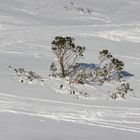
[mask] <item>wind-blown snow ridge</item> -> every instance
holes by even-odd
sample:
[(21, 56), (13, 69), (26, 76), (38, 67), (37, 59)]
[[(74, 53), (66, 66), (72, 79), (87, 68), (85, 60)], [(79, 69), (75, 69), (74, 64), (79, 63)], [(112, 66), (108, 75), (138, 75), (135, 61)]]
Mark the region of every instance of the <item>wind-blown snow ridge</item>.
[(117, 108), (112, 109), (112, 107), (102, 106), (95, 106), (78, 104), (61, 102), (59, 101), (48, 100), (32, 98), (30, 97), (21, 97), (13, 95), (9, 95), (4, 93), (0, 93), (0, 112), (6, 112), (25, 115), (36, 116), (46, 118), (54, 119), (60, 121), (67, 121), (75, 123), (79, 123), (81, 124), (95, 126), (111, 128), (121, 130), (130, 131), (140, 133), (140, 128), (137, 126), (140, 125), (140, 109), (138, 108), (134, 108), (133, 110), (130, 108)]
[(99, 37), (115, 41), (126, 41), (134, 43), (140, 43), (140, 29), (131, 29), (123, 30), (117, 29), (119, 30), (109, 30), (100, 32), (90, 33), (84, 33), (80, 35), (85, 36), (92, 36), (97, 37), (95, 36)]

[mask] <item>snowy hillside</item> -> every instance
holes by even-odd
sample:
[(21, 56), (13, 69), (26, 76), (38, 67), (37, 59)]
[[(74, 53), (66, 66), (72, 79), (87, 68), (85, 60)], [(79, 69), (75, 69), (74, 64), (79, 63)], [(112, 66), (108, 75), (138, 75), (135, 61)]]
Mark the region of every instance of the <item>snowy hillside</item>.
[[(108, 140), (116, 139), (123, 140), (127, 139), (139, 140), (140, 134), (140, 53), (140, 4), (140, 0), (53, 0), (0, 0), (0, 125), (0, 140), (47, 140)], [(111, 93), (118, 85), (114, 82), (107, 82), (102, 86), (91, 84), (77, 85), (75, 89), (79, 92), (89, 93), (87, 97), (78, 94), (74, 95), (69, 94), (66, 80), (59, 78), (49, 78), (49, 68), (52, 62), (58, 63), (58, 62), (52, 51), (52, 47), (51, 43), (55, 36), (71, 36), (75, 38), (75, 43), (86, 47), (84, 58), (79, 60), (84, 66), (93, 67), (99, 63), (98, 56), (98, 52), (104, 49), (108, 49), (115, 57), (120, 59), (125, 63), (124, 72), (124, 77), (134, 90), (127, 95), (125, 99), (111, 99)], [(30, 83), (20, 83), (12, 70), (9, 69), (9, 65), (15, 68), (23, 68), (28, 71), (32, 71), (42, 78)], [(61, 84), (65, 85), (64, 89), (60, 89)]]

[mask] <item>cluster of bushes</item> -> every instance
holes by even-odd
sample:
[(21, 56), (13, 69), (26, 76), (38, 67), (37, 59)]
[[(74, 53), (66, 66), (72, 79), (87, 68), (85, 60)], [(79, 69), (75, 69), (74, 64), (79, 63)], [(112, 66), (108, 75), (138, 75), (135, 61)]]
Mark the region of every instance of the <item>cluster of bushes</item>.
[(74, 10), (79, 13), (83, 15), (90, 15), (94, 13), (94, 10), (92, 8), (84, 7), (77, 7), (74, 2), (70, 2), (70, 5), (64, 6), (64, 9), (68, 11), (70, 10)]
[(93, 9), (87, 8), (82, 8), (80, 7), (76, 9), (77, 11), (83, 14), (88, 14), (89, 15), (93, 13), (95, 11)]
[[(78, 60), (84, 56), (85, 48), (84, 46), (75, 45), (75, 39), (72, 37), (68, 36), (64, 37), (60, 36), (57, 36), (52, 42), (52, 50), (58, 61), (58, 66), (53, 62), (50, 66), (50, 77), (54, 77), (57, 78), (57, 77), (65, 79), (68, 81), (68, 90), (70, 94), (75, 95), (79, 98), (79, 96), (89, 97), (89, 95), (85, 92), (77, 92), (72, 88), (70, 88), (74, 85), (79, 84), (85, 84), (90, 83), (99, 85), (103, 85), (106, 82), (114, 81), (118, 81), (120, 82), (120, 86), (119, 86), (112, 92), (111, 97), (112, 99), (123, 98), (128, 94), (128, 92), (134, 90), (130, 88), (130, 84), (126, 82), (123, 78), (123, 76), (122, 72), (124, 68), (124, 63), (120, 60), (114, 57), (109, 51), (105, 49), (99, 52), (98, 56), (99, 62), (98, 64), (97, 64), (89, 70), (87, 67), (83, 67), (82, 63), (78, 63)], [(22, 83), (27, 83), (40, 82), (44, 82), (43, 78), (32, 71), (27, 71), (23, 68), (14, 68), (10, 66), (9, 65), (9, 69), (13, 71), (15, 73), (16, 77), (17, 80)], [(60, 85), (60, 90), (64, 88), (63, 84)]]
[(43, 78), (35, 73), (36, 72), (31, 71), (27, 71), (23, 68), (14, 68), (11, 66), (9, 66), (9, 69), (13, 71), (15, 73), (16, 77), (17, 80), (22, 83), (31, 83), (35, 81), (39, 81), (43, 82)]
[[(59, 70), (53, 61), (52, 65), (51, 63), (50, 70), (50, 76), (56, 77), (58, 76), (62, 78), (67, 78), (69, 82), (69, 85), (77, 83), (78, 84), (83, 84), (91, 82), (97, 84), (101, 85), (105, 83), (106, 81), (108, 82), (114, 80), (121, 81), (122, 77), (123, 79), (122, 71), (124, 67), (124, 63), (120, 60), (116, 58), (107, 50), (106, 49), (99, 52), (98, 59), (99, 57), (99, 64), (91, 71), (89, 71), (85, 68), (81, 67), (80, 63), (76, 63), (79, 59), (79, 58), (83, 57), (85, 51), (85, 47), (77, 45), (74, 44), (75, 39), (69, 36), (65, 37), (57, 36), (52, 42), (52, 50), (55, 56), (57, 57), (59, 65)], [(124, 83), (119, 87), (112, 93), (111, 97), (114, 99), (120, 97), (124, 98), (128, 91), (131, 91), (130, 87), (128, 83)]]

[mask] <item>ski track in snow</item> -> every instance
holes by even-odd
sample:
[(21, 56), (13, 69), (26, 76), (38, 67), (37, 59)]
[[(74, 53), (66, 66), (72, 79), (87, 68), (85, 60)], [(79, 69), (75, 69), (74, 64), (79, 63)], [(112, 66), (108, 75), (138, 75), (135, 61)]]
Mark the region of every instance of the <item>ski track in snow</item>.
[(9, 95), (4, 93), (0, 93), (0, 112), (5, 112), (25, 115), (34, 116), (52, 119), (59, 121), (65, 121), (82, 124), (87, 125), (103, 127), (116, 129), (118, 130), (122, 130), (140, 133), (140, 109), (138, 108), (130, 108), (102, 106), (97, 106), (80, 104), (70, 103), (59, 101), (51, 100), (39, 99), (28, 97), (21, 97), (13, 95)]

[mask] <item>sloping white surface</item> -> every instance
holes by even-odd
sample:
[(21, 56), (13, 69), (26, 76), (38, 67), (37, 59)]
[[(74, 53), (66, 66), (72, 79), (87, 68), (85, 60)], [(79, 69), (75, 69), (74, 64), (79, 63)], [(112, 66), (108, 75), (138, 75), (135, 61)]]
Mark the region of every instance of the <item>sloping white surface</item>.
[[(121, 139), (119, 140), (130, 139), (138, 140), (140, 136), (140, 73), (139, 75), (140, 67), (140, 15), (140, 0), (75, 0), (1, 0), (0, 3), (0, 120), (1, 124), (0, 129), (0, 139), (5, 140), (14, 140), (25, 139), (29, 140), (34, 139), (51, 139), (53, 140), (58, 139), (91, 140), (95, 139), (104, 140)], [(134, 93), (128, 95), (125, 100), (106, 100), (110, 97), (110, 93), (117, 85), (114, 83), (106, 83), (103, 87), (90, 85), (78, 86), (78, 90), (81, 90), (90, 94), (90, 98), (77, 98), (67, 93), (67, 88), (62, 91), (58, 87), (65, 81), (57, 79), (51, 79), (48, 77), (50, 64), (54, 59), (57, 64), (57, 61), (53, 55), (51, 48), (51, 41), (58, 35), (72, 35), (76, 40), (76, 44), (78, 44), (86, 47), (85, 59), (81, 60), (84, 64), (94, 65), (98, 63), (97, 56), (99, 51), (103, 49), (107, 49), (118, 58), (122, 59), (125, 63), (125, 71), (133, 75), (134, 76), (126, 76), (127, 81), (131, 84), (134, 89)], [(30, 84), (22, 84), (17, 82), (12, 72), (11, 73), (8, 69), (9, 64), (15, 67), (22, 67), (28, 70), (32, 70), (45, 78), (45, 84), (38, 83)], [(87, 9), (91, 9), (92, 13), (87, 13)], [(84, 9), (85, 12), (78, 10), (80, 8)]]

